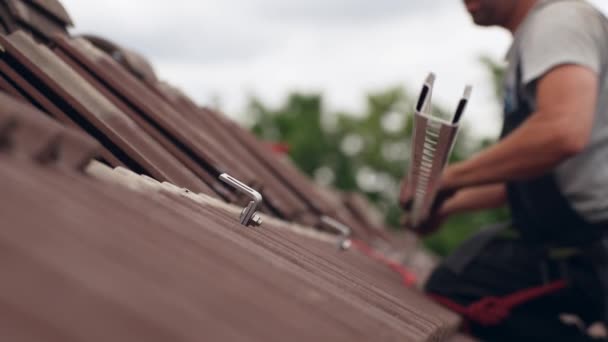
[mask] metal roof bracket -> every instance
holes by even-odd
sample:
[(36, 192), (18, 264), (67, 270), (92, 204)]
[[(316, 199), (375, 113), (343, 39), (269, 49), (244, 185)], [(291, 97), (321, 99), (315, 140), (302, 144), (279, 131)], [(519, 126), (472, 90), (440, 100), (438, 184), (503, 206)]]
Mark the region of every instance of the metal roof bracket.
[(338, 246), (339, 250), (344, 251), (349, 250), (352, 245), (352, 239), (351, 241), (352, 232), (351, 228), (339, 222), (334, 219), (327, 216), (322, 216), (321, 221), (324, 225), (335, 230), (341, 234), (342, 238), (338, 241)]
[(220, 180), (230, 185), (237, 190), (245, 194), (252, 199), (247, 206), (243, 210), (240, 216), (240, 223), (245, 226), (252, 226), (257, 227), (262, 224), (262, 219), (257, 211), (263, 200), (263, 198), (261, 194), (230, 175), (224, 173), (219, 176)]

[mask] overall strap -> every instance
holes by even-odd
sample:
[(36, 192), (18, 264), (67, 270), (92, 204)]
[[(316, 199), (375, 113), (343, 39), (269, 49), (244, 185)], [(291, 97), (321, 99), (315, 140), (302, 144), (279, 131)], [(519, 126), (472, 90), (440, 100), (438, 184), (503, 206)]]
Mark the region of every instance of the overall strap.
[[(524, 239), (544, 243), (562, 244), (569, 245), (586, 244), (596, 239), (602, 234), (602, 230), (590, 223), (576, 211), (567, 198), (563, 195), (553, 171), (539, 177), (523, 181), (513, 181), (507, 183), (507, 196), (513, 219), (513, 225), (521, 234)], [(505, 112), (504, 123), (501, 137), (504, 138), (515, 130), (528, 119), (535, 109), (534, 101), (529, 96), (529, 84), (524, 84), (523, 77), (525, 66), (522, 62), (521, 51), (516, 49), (517, 57), (514, 69), (515, 84), (512, 90), (517, 109), (509, 113)], [(579, 0), (554, 0), (540, 4), (541, 8), (549, 5), (566, 1), (573, 2)]]

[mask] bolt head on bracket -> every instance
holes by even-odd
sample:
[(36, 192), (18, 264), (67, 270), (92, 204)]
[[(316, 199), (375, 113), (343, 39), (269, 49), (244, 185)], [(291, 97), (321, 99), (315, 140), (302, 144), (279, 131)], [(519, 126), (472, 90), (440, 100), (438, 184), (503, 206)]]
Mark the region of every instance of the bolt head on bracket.
[[(262, 217), (261, 216), (258, 212), (254, 212), (250, 219), (249, 223), (246, 225), (251, 226), (258, 227), (262, 225), (263, 221)], [(241, 222), (245, 220), (247, 214), (248, 208), (244, 208), (241, 213), (240, 218)]]
[(339, 248), (342, 252), (343, 251), (349, 250), (352, 246), (352, 240), (347, 238), (348, 239), (344, 239), (339, 242)]

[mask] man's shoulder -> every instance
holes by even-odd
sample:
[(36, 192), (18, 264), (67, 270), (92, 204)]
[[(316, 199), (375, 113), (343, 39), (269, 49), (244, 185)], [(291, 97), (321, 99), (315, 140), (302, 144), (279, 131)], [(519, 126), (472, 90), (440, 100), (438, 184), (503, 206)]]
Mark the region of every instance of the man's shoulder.
[(522, 74), (522, 81), (526, 83), (537, 79), (556, 66), (563, 64), (574, 64), (586, 66), (599, 73), (603, 65), (602, 56), (608, 55), (608, 22), (598, 10), (590, 4), (581, 0), (559, 1), (555, 0), (551, 2), (541, 3), (525, 21), (522, 28), (517, 34), (508, 57), (513, 66), (521, 62)]
[(521, 33), (523, 40), (532, 40), (535, 44), (542, 40), (566, 39), (569, 37), (586, 36), (597, 42), (602, 41), (608, 42), (608, 21), (602, 12), (589, 3), (581, 0), (559, 1), (556, 0), (543, 4), (531, 14), (529, 20), (526, 21), (525, 28)]
[(560, 23), (565, 24), (574, 21), (583, 24), (597, 21), (598, 20), (606, 20), (604, 14), (593, 5), (586, 1), (580, 0), (555, 0), (542, 3), (538, 9), (531, 14), (531, 22)]

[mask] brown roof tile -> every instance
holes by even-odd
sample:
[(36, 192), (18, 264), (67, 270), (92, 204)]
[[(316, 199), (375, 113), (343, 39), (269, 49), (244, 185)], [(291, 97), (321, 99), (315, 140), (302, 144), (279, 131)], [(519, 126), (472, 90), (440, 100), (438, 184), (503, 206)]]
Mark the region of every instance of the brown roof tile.
[[(265, 197), (269, 205), (280, 217), (288, 219), (295, 219), (303, 212), (309, 211), (307, 204), (300, 198), (288, 187), (277, 178), (272, 170), (267, 168), (265, 164), (249, 152), (234, 136), (237, 132), (228, 130), (217, 118), (217, 114), (208, 112), (197, 107), (192, 107), (187, 104), (188, 99), (180, 96), (175, 105), (179, 109), (179, 113), (198, 130), (218, 142), (225, 147), (231, 158), (239, 162), (238, 168), (245, 168), (254, 172), (256, 177), (254, 181), (255, 186)], [(268, 150), (267, 153), (271, 154), (272, 152)]]
[(10, 12), (15, 18), (19, 26), (24, 26), (31, 30), (35, 35), (37, 37), (44, 41), (56, 34), (67, 35), (66, 24), (60, 21), (56, 18), (52, 16), (40, 6), (21, 0), (6, 0)]
[[(317, 231), (324, 215), (350, 226), (356, 237), (370, 241), (380, 237), (392, 241), (365, 212), (368, 205), (361, 197), (345, 196), (319, 187), (290, 163), (279, 158), (249, 132), (214, 111), (200, 107), (178, 90), (158, 80), (151, 65), (140, 55), (96, 36), (87, 37), (96, 47), (81, 38), (68, 39), (65, 29), (72, 22), (62, 5), (53, 0), (10, 0), (0, 3), (0, 31), (16, 32), (0, 39), (4, 51), (0, 63), (0, 89), (16, 98), (0, 94), (0, 187), (11, 200), (0, 208), (4, 224), (0, 232), (1, 267), (12, 275), (0, 283), (0, 332), (14, 340), (187, 340), (263, 341), (287, 338), (291, 341), (331, 340), (336, 341), (444, 341), (459, 325), (459, 318), (402, 285), (400, 275), (354, 249), (340, 253), (336, 247), (337, 237)], [(226, 171), (265, 194), (264, 223), (260, 228), (246, 228), (238, 223), (240, 208), (217, 199), (216, 195), (236, 204), (243, 202), (215, 178)], [(176, 187), (120, 168), (114, 171), (90, 160), (95, 157), (113, 166), (125, 166)], [(35, 42), (24, 31), (45, 44), (52, 35), (52, 50)], [(31, 103), (48, 116), (15, 98)], [(100, 179), (123, 185), (107, 184)]]
[(0, 20), (2, 23), (1, 27), (5, 34), (11, 33), (19, 28), (17, 20), (10, 9), (6, 1), (0, 1)]
[(72, 20), (70, 16), (63, 5), (57, 0), (24, 0), (27, 2), (36, 6), (41, 9), (45, 11), (52, 16), (57, 20), (61, 22), (67, 26), (72, 26), (73, 24)]
[(6, 37), (0, 37), (0, 42), (5, 48), (10, 59), (5, 59), (13, 69), (27, 72), (28, 82), (36, 82), (36, 87), (45, 89), (45, 97), (53, 96), (53, 102), (76, 123), (88, 131), (120, 160), (129, 166), (163, 180), (169, 180), (197, 191), (209, 192), (209, 188), (186, 169), (178, 166), (178, 162), (155, 141), (143, 132), (123, 113), (98, 92), (87, 82), (45, 47), (36, 43), (26, 35), (19, 31)]
[(100, 81), (97, 88), (102, 87), (111, 95), (106, 94), (115, 105), (119, 106), (146, 130), (201, 177), (216, 177), (223, 172), (227, 172), (247, 183), (252, 183), (261, 179), (269, 204), (285, 217), (292, 216), (294, 211), (301, 210), (296, 206), (300, 205), (292, 194), (272, 186), (276, 181), (271, 177), (264, 177), (264, 170), (247, 155), (242, 154), (234, 142), (218, 140), (218, 131), (191, 117), (187, 118), (145, 85), (132, 77), (108, 56), (99, 51), (85, 41), (78, 39), (72, 40), (57, 38), (57, 53), (75, 68), (79, 68), (76, 63), (82, 63), (81, 72), (86, 72)]
[[(240, 226), (234, 217), (212, 207), (201, 206), (166, 193), (161, 196), (145, 196), (66, 174), (52, 173), (17, 162), (0, 163), (0, 185), (14, 200), (0, 208), (0, 214), (11, 224), (0, 232), (0, 243), (3, 247), (2, 267), (13, 275), (0, 284), (0, 316), (14, 322), (14, 334), (43, 334), (59, 339), (66, 337), (99, 341), (133, 339), (159, 340), (174, 339), (198, 341), (202, 336), (214, 340), (266, 340), (285, 335), (292, 341), (328, 340), (337, 341), (355, 341), (440, 340), (451, 333), (458, 322), (457, 318), (405, 288), (386, 289), (384, 282), (376, 279), (373, 283), (358, 269), (344, 263), (342, 254), (331, 248), (324, 248), (278, 227), (251, 229)], [(29, 215), (21, 215), (22, 208), (28, 208)], [(45, 284), (43, 292), (37, 284)]]
[(122, 65), (135, 76), (145, 82), (150, 84), (154, 84), (158, 82), (158, 79), (154, 70), (150, 62), (141, 55), (132, 50), (123, 47), (102, 37), (91, 35), (83, 35), (82, 37), (109, 55)]
[(92, 160), (99, 155), (101, 146), (87, 135), (69, 129), (46, 117), (30, 105), (0, 93), (0, 127), (10, 125), (9, 129), (0, 130), (5, 145), (9, 146), (12, 153), (40, 163), (48, 165), (52, 164), (67, 169), (80, 171)]
[[(39, 90), (36, 88), (4, 61), (0, 60), (0, 89), (13, 96), (27, 101), (55, 118), (65, 125), (72, 127), (78, 127), (76, 123), (65, 113), (60, 109)], [(124, 166), (107, 148), (102, 146), (101, 148), (100, 157), (109, 162), (115, 166)]]

